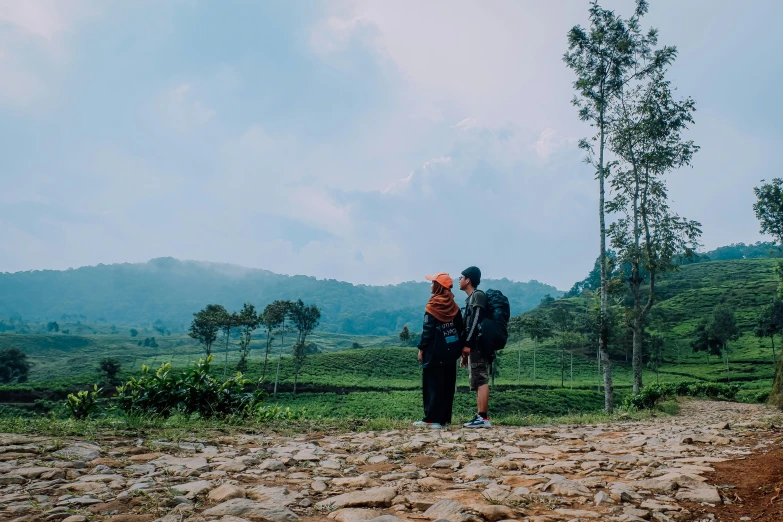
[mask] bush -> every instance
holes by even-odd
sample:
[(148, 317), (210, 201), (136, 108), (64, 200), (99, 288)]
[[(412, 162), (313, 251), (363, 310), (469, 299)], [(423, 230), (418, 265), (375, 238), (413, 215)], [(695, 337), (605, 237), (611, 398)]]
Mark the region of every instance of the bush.
[(284, 409), (278, 405), (262, 407), (257, 410), (257, 418), (262, 421), (277, 420), (296, 420), (304, 418), (306, 411), (302, 409), (298, 411), (291, 410), (289, 406)]
[(85, 391), (79, 391), (76, 395), (72, 394), (67, 395), (66, 404), (71, 413), (76, 420), (83, 420), (87, 419), (96, 406), (98, 395), (100, 392), (96, 383), (93, 388), (93, 391), (83, 390)]
[(203, 417), (228, 416), (247, 416), (261, 405), (261, 391), (245, 392), (245, 385), (249, 383), (239, 372), (222, 383), (213, 377), (209, 372), (212, 359), (211, 354), (206, 360), (202, 359), (191, 367), (176, 374), (172, 371), (170, 363), (166, 363), (153, 373), (146, 365), (142, 366), (142, 374), (138, 379), (134, 378), (118, 388), (116, 398), (120, 408), (129, 413), (169, 416), (175, 413), (197, 414)]
[(735, 400), (740, 387), (735, 384), (727, 384), (711, 382), (688, 383), (677, 382), (662, 384), (650, 385), (646, 386), (637, 394), (626, 397), (623, 403), (623, 407), (636, 410), (647, 409), (652, 409), (661, 401), (679, 396), (706, 397), (712, 399)]

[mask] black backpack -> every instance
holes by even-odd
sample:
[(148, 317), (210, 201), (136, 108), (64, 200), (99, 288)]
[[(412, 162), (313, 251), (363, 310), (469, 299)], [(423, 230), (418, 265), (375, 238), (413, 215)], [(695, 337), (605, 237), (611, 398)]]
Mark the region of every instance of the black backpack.
[(510, 307), (508, 299), (498, 290), (488, 289), (485, 293), (487, 298), (488, 308), (486, 317), (482, 320), (481, 329), (483, 346), (494, 351), (501, 350), (505, 347), (508, 339), (508, 324), (510, 317)]

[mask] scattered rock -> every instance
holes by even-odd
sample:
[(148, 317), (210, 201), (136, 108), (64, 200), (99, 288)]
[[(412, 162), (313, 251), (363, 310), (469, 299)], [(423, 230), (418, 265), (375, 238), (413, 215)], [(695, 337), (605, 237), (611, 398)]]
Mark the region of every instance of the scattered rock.
[(564, 496), (583, 496), (588, 497), (592, 496), (590, 490), (580, 483), (566, 478), (560, 475), (553, 475), (549, 482), (541, 489), (544, 491), (549, 491), (557, 495)]
[(83, 443), (77, 443), (73, 445), (54, 452), (53, 451), (52, 456), (62, 458), (75, 460), (76, 459), (86, 461), (91, 461), (100, 457), (102, 451), (100, 447), (91, 444)]
[(515, 518), (516, 514), (512, 509), (503, 505), (472, 504), (470, 508), (475, 511), (479, 512), (488, 522), (495, 522), (502, 520)]
[(371, 520), (378, 517), (382, 514), (377, 510), (356, 508), (346, 508), (344, 509), (340, 509), (329, 514), (327, 518), (339, 522), (355, 522)]
[(249, 499), (231, 499), (205, 511), (203, 515), (215, 517), (227, 515), (244, 518), (253, 521), (276, 522), (296, 522), (299, 518), (296, 514), (284, 507), (269, 507)]
[(385, 487), (378, 487), (365, 490), (348, 493), (329, 498), (316, 504), (316, 508), (322, 509), (335, 508), (358, 507), (389, 507), (397, 494), (395, 488)]
[(194, 498), (201, 493), (210, 489), (213, 487), (212, 483), (209, 481), (196, 481), (188, 483), (177, 485), (172, 488), (173, 489), (184, 494), (185, 498), (190, 499)]
[(246, 498), (246, 493), (244, 488), (234, 485), (228, 484), (224, 484), (209, 492), (207, 497), (210, 502), (220, 503), (231, 499), (240, 498)]
[(267, 459), (260, 464), (259, 469), (263, 470), (274, 471), (286, 471), (286, 466), (282, 461), (274, 459)]

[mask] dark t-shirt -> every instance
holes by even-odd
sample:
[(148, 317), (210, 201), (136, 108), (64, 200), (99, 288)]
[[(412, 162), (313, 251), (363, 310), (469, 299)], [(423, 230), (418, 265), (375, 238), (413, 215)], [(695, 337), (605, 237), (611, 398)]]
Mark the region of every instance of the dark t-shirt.
[(472, 350), (479, 347), (478, 342), (479, 342), (480, 324), (485, 315), (488, 304), (486, 295), (483, 291), (475, 290), (466, 300), (464, 320), (465, 326), (464, 345)]

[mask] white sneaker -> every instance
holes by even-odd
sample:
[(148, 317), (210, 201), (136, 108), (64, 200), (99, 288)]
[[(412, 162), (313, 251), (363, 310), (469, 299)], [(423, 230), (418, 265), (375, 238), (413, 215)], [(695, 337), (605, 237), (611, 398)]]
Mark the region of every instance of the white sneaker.
[(491, 423), (488, 417), (486, 420), (477, 413), (475, 417), (470, 421), (463, 424), (463, 427), (468, 428), (491, 428)]
[(433, 423), (422, 421), (416, 421), (411, 424), (415, 427), (425, 427), (435, 429), (441, 429), (442, 427), (443, 426), (439, 423)]

